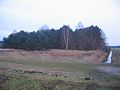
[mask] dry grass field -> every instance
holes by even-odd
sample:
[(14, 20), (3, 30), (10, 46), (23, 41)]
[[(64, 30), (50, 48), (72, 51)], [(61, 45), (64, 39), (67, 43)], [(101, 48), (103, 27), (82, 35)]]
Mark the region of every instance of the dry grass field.
[(120, 56), (119, 50), (113, 50), (113, 60), (114, 60), (112, 64), (103, 64), (106, 59), (107, 53), (104, 52), (100, 50), (89, 51), (69, 50), (68, 51), (64, 50), (57, 50), (37, 51), (29, 51), (10, 49), (0, 49), (0, 86), (1, 90), (120, 90), (120, 65), (119, 54)]

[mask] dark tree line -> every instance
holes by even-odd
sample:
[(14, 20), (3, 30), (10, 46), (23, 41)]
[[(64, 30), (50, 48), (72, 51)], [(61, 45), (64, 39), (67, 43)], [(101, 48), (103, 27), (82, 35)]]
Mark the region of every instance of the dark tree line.
[(17, 49), (34, 50), (38, 50), (55, 49), (63, 49), (86, 50), (104, 49), (106, 49), (106, 46), (105, 39), (102, 35), (102, 31), (99, 27), (95, 26), (91, 26), (86, 28), (78, 29), (77, 28), (74, 32), (69, 26), (65, 25), (64, 26), (57, 30), (53, 29), (43, 30), (42, 29), (37, 31), (29, 32), (22, 31), (10, 34), (8, 37), (3, 39), (3, 48), (13, 48)]

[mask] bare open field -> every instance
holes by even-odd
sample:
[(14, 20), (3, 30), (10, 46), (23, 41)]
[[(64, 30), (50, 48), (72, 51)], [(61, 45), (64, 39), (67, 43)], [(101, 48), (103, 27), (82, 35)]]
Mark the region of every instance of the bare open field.
[[(104, 52), (100, 50), (92, 51), (88, 51), (68, 50), (69, 51), (63, 50), (58, 50), (38, 51), (29, 51), (9, 49), (3, 50), (1, 48), (0, 53), (0, 83), (1, 83), (0, 87), (4, 89), (11, 90), (69, 90), (67, 89), (74, 90), (120, 90), (120, 81), (119, 83), (120, 77), (120, 62), (118, 58), (119, 58), (119, 53), (117, 53), (113, 49), (113, 60), (114, 60), (112, 64), (104, 64), (105, 59), (107, 54)], [(117, 59), (116, 57), (117, 54)]]

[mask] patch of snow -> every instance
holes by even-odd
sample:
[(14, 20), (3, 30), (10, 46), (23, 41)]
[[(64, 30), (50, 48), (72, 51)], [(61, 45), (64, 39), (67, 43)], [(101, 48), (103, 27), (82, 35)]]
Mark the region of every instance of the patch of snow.
[(107, 61), (104, 63), (111, 63), (112, 61), (112, 52), (111, 50), (108, 56)]

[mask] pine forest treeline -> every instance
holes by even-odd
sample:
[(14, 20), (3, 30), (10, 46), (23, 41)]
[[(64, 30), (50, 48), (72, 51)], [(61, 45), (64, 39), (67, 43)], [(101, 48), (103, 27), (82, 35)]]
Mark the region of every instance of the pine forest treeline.
[(86, 27), (86, 28), (77, 29), (73, 31), (68, 25), (64, 25), (59, 29), (58, 30), (52, 29), (46, 28), (48, 29), (41, 29), (35, 32), (36, 31), (30, 32), (26, 32), (22, 30), (22, 31), (10, 34), (8, 37), (3, 39), (3, 48), (13, 48), (17, 49), (34, 50), (39, 50), (56, 49), (60, 49), (81, 50), (92, 50), (101, 49), (105, 50), (106, 48), (105, 38), (103, 34), (103, 32), (99, 27), (95, 26)]

